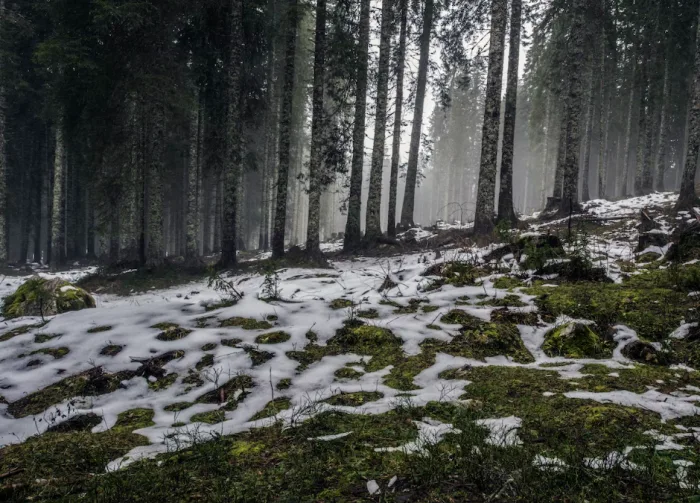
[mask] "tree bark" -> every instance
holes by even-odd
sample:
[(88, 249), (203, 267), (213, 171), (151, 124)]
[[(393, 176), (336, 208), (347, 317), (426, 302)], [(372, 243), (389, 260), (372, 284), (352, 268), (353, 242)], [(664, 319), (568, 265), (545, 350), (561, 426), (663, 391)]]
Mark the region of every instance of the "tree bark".
[(594, 116), (595, 110), (595, 82), (593, 62), (591, 60), (590, 73), (589, 77), (590, 79), (587, 99), (588, 97), (585, 137), (584, 143), (582, 193), (581, 197), (582, 201), (586, 201), (590, 200), (590, 190), (589, 186), (590, 168), (590, 162), (592, 145)]
[(499, 132), (500, 126), (501, 91), (502, 90), (504, 45), (507, 20), (507, 0), (493, 0), (491, 4), (491, 19), (488, 76), (487, 80), (479, 176), (474, 229), (475, 234), (489, 234), (493, 229), (494, 206)]
[(643, 53), (641, 65), (641, 73), (639, 86), (640, 92), (638, 127), (637, 153), (636, 166), (634, 185), (634, 195), (639, 195), (644, 194), (646, 147), (647, 147), (646, 134), (648, 125), (651, 121), (651, 119), (648, 107), (649, 101), (649, 85), (648, 70), (649, 60)]
[(240, 109), (242, 64), (243, 56), (243, 0), (230, 0), (229, 27), (230, 47), (226, 86), (228, 109), (226, 120), (226, 149), (225, 166), (223, 176), (223, 209), (221, 229), (221, 256), (219, 264), (222, 268), (236, 265), (238, 192), (242, 177), (241, 160), (241, 132), (240, 127), (241, 113)]
[(199, 161), (200, 115), (199, 107), (200, 103), (199, 96), (197, 91), (195, 105), (190, 112), (189, 151), (189, 155), (187, 167), (187, 204), (186, 227), (186, 259), (191, 262), (196, 260), (199, 255), (199, 219), (200, 215), (199, 198)]
[(689, 117), (688, 136), (686, 148), (686, 156), (679, 196), (676, 206), (676, 210), (692, 210), (693, 205), (697, 202), (697, 195), (695, 189), (695, 176), (698, 160), (698, 153), (700, 149), (700, 13), (697, 21), (695, 45), (696, 43), (693, 80)]
[(55, 126), (54, 178), (53, 186), (51, 228), (51, 268), (56, 269), (65, 263), (65, 236), (64, 207), (65, 163), (64, 122), (62, 117), (59, 117)]
[(287, 15), (285, 67), (280, 117), (279, 142), (279, 156), (276, 207), (274, 226), (272, 240), (272, 257), (278, 259), (284, 256), (286, 218), (288, 185), (290, 165), (291, 133), (291, 123), (292, 119), (294, 86), (297, 21), (297, 0), (289, 0)]
[(317, 0), (316, 11), (316, 24), (314, 58), (314, 80), (313, 85), (311, 143), (309, 167), (309, 176), (310, 184), (309, 193), (308, 222), (306, 251), (311, 254), (320, 255), (320, 208), (322, 185), (321, 174), (323, 153), (324, 113), (325, 50), (326, 38), (326, 0)]
[(400, 23), (399, 46), (398, 51), (395, 107), (395, 112), (392, 145), (392, 154), (390, 180), (389, 195), (388, 222), (388, 233), (389, 237), (396, 237), (396, 214), (398, 183), (398, 174), (400, 159), (400, 151), (402, 127), (403, 97), (403, 87), (405, 64), (407, 29), (408, 0), (400, 0), (399, 6), (401, 19)]
[(151, 157), (148, 164), (146, 176), (147, 203), (146, 222), (145, 264), (148, 267), (157, 267), (163, 263), (164, 253), (164, 230), (163, 207), (163, 168), (165, 144), (165, 113), (163, 104), (155, 104), (152, 114), (151, 135)]
[(510, 40), (505, 107), (500, 178), (498, 213), (498, 221), (514, 225), (518, 220), (513, 207), (513, 165), (515, 128), (516, 122), (520, 39), (522, 8), (522, 0), (512, 0), (511, 7), (511, 17)]
[(668, 113), (670, 90), (670, 54), (666, 51), (664, 68), (663, 87), (661, 99), (661, 105), (658, 136), (658, 147), (655, 158), (655, 181), (654, 186), (657, 191), (665, 191), (665, 178), (666, 154), (668, 130)]
[(586, 5), (586, 0), (574, 0), (573, 24), (571, 30), (571, 41), (569, 47), (569, 60), (568, 71), (570, 80), (569, 84), (567, 114), (566, 166), (564, 175), (563, 192), (560, 204), (560, 213), (569, 215), (577, 206), (577, 195), (579, 172), (580, 142), (581, 138), (580, 130), (582, 110), (583, 84), (582, 73), (584, 62), (584, 20)]
[(392, 0), (382, 0), (382, 15), (380, 37), (380, 47), (378, 67), (375, 124), (371, 165), (369, 190), (367, 203), (365, 240), (369, 243), (376, 242), (381, 235), (381, 203), (383, 170), (385, 154), (385, 136), (387, 108), (390, 55), (392, 8)]
[[(430, 43), (433, 21), (434, 0), (425, 0), (423, 16), (423, 29), (420, 40), (420, 51), (415, 106), (409, 150), (409, 155), (406, 178), (406, 183), (401, 215), (401, 227), (405, 229), (414, 226), (414, 215), (415, 193), (417, 180), (418, 162), (421, 134), (428, 67), (430, 52)], [(497, 0), (504, 3), (508, 0)], [(502, 49), (501, 51), (501, 67), (502, 63)], [(505, 32), (505, 22), (503, 30)]]
[(365, 122), (367, 94), (368, 55), (370, 12), (370, 0), (361, 0), (359, 34), (357, 78), (356, 85), (353, 139), (353, 152), (352, 157), (347, 220), (345, 229), (344, 244), (344, 249), (348, 251), (358, 248), (361, 241), (361, 198), (363, 171), (365, 130)]
[(631, 153), (632, 122), (635, 99), (637, 67), (637, 59), (636, 54), (633, 49), (632, 71), (630, 81), (630, 93), (625, 130), (624, 157), (622, 169), (622, 175), (620, 195), (624, 198), (629, 196), (628, 184), (629, 174), (629, 165)]
[[(8, 246), (7, 231), (8, 227), (7, 209), (7, 192), (6, 181), (7, 177), (6, 140), (5, 130), (6, 126), (6, 103), (5, 90), (2, 82), (0, 82), (0, 267), (4, 267), (7, 263), (8, 257)], [(5, 4), (5, 0), (0, 0), (0, 28), (4, 24), (6, 17)], [(3, 59), (0, 55), (0, 75), (2, 75), (3, 65)]]
[(598, 180), (598, 199), (605, 199), (607, 196), (607, 182), (610, 110), (612, 87), (606, 80), (614, 77), (614, 73), (615, 65), (610, 65), (613, 70), (608, 75), (606, 61), (606, 35), (605, 24), (608, 14), (606, 0), (602, 0), (601, 4), (603, 9), (604, 15), (600, 45), (599, 47), (600, 53), (600, 105), (599, 128), (599, 144), (597, 168)]

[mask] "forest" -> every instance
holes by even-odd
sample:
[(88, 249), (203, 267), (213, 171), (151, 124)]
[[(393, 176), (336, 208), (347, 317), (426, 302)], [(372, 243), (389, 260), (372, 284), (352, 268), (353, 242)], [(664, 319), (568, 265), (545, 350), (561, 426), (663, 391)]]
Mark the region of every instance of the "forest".
[(218, 253), (222, 266), (234, 265), (239, 250), (269, 250), (279, 258), (289, 246), (305, 246), (310, 255), (319, 252), (319, 243), (341, 239), (346, 252), (373, 246), (415, 226), (458, 223), (488, 235), (499, 222), (515, 226), (519, 216), (545, 210), (564, 214), (590, 199), (610, 199), (683, 188), (684, 203), (693, 200), (697, 142), (694, 117), (698, 4), (691, 0), (412, 1), (247, 1), (5, 0), (0, 7), (1, 52), (0, 63), (0, 209), (0, 263), (61, 265), (91, 258), (110, 264), (158, 265), (178, 256), (191, 263)]
[(696, 184), (700, 139), (700, 0), (0, 0), (0, 501), (55, 503), (270, 502), (428, 503), (700, 501), (700, 183)]

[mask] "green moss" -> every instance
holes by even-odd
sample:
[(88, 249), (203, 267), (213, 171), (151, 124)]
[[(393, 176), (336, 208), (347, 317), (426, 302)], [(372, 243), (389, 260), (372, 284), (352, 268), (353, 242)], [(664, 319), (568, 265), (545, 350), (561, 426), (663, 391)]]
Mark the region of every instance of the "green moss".
[(491, 298), (479, 302), (478, 305), (481, 306), (508, 307), (524, 307), (528, 305), (527, 303), (523, 302), (519, 296), (514, 294), (510, 294), (502, 298)]
[(373, 308), (369, 308), (371, 309), (361, 310), (357, 311), (356, 316), (361, 318), (370, 319), (376, 319), (380, 316), (377, 310)]
[(215, 424), (225, 421), (225, 411), (220, 409), (212, 411), (199, 413), (193, 415), (190, 420), (192, 422), (200, 422), (208, 424)]
[(637, 257), (637, 262), (641, 264), (644, 263), (650, 263), (655, 261), (661, 258), (661, 255), (657, 253), (653, 252), (647, 252)]
[(242, 342), (242, 340), (241, 339), (233, 338), (231, 339), (223, 339), (221, 340), (221, 344), (228, 347), (238, 347), (236, 346)]
[(438, 276), (440, 277), (427, 288), (428, 291), (436, 289), (443, 285), (447, 284), (459, 287), (477, 284), (477, 280), (487, 272), (483, 269), (478, 267), (471, 263), (456, 261), (450, 261), (429, 267), (423, 274), (426, 276)]
[(280, 343), (285, 342), (291, 338), (289, 334), (283, 331), (277, 331), (269, 333), (263, 334), (256, 337), (255, 342), (259, 344), (276, 344)]
[(47, 316), (77, 310), (96, 307), (94, 299), (84, 290), (64, 280), (58, 279), (49, 280), (37, 277), (33, 277), (26, 281), (13, 293), (4, 299), (2, 311), (4, 317), (8, 319), (24, 316)]
[(535, 312), (524, 312), (514, 311), (507, 308), (503, 308), (501, 309), (496, 309), (491, 312), (491, 321), (495, 323), (510, 323), (518, 325), (524, 325), (535, 326), (539, 325), (539, 315)]
[(635, 330), (642, 339), (661, 340), (678, 327), (682, 319), (691, 319), (695, 312), (693, 300), (686, 293), (665, 288), (656, 287), (649, 281), (653, 276), (640, 278), (636, 275), (621, 285), (581, 282), (574, 284), (562, 284), (556, 288), (545, 288), (538, 286), (527, 290), (528, 294), (538, 295), (536, 302), (545, 321), (552, 321), (561, 314), (575, 318), (593, 320), (601, 333), (619, 323), (624, 324)]
[(433, 324), (429, 324), (425, 326), (427, 327), (426, 328), (433, 330), (442, 330), (442, 327), (438, 326), (440, 325)]
[(26, 325), (12, 329), (0, 335), (0, 342), (4, 342), (18, 336), (23, 335), (29, 332), (33, 329), (43, 327), (45, 323), (30, 325)]
[(94, 333), (98, 333), (112, 330), (112, 326), (98, 326), (87, 330), (87, 333), (93, 334)]
[(440, 323), (451, 324), (467, 325), (479, 320), (473, 316), (464, 311), (459, 309), (451, 310), (440, 318)]
[(204, 368), (212, 366), (214, 362), (214, 355), (210, 354), (206, 354), (199, 360), (195, 366), (196, 370), (199, 371), (203, 370)]
[(211, 351), (217, 348), (217, 344), (213, 343), (208, 343), (204, 345), (201, 348), (202, 351)]
[(215, 320), (217, 316), (205, 316), (203, 317), (197, 318), (194, 320), (196, 328), (206, 328), (208, 327), (211, 320)]
[(261, 365), (274, 358), (275, 354), (271, 352), (259, 350), (252, 347), (245, 347), (244, 350), (249, 356), (251, 359), (253, 367)]
[(329, 303), (329, 307), (332, 309), (336, 310), (353, 307), (354, 303), (349, 299), (337, 298), (339, 299), (335, 299)]
[(169, 387), (174, 384), (177, 379), (178, 375), (177, 373), (170, 373), (161, 378), (154, 381), (149, 381), (148, 385), (150, 389), (156, 391), (160, 391)]
[(80, 396), (96, 396), (110, 393), (118, 389), (121, 381), (132, 378), (135, 373), (128, 371), (112, 374), (105, 374), (101, 368), (97, 367), (77, 375), (69, 377), (9, 404), (8, 411), (15, 419), (42, 413), (51, 406), (72, 398)]
[(422, 299), (411, 299), (408, 301), (408, 305), (397, 305), (394, 314), (412, 314), (417, 313), (421, 303), (425, 301)]
[(612, 346), (609, 342), (605, 341), (587, 325), (578, 323), (570, 323), (554, 328), (545, 334), (545, 339), (541, 349), (549, 356), (562, 356), (568, 358), (608, 358), (612, 356)]
[(217, 404), (225, 402), (229, 402), (229, 410), (233, 410), (237, 402), (231, 399), (239, 392), (237, 401), (243, 400), (247, 396), (248, 390), (252, 389), (254, 385), (253, 381), (248, 375), (237, 375), (222, 385), (217, 389), (204, 394), (195, 400), (198, 403), (204, 403)]
[(274, 416), (280, 412), (289, 409), (291, 406), (291, 401), (287, 398), (282, 397), (273, 400), (267, 403), (263, 409), (255, 414), (249, 421), (254, 421), (265, 418), (269, 417)]
[(119, 345), (110, 344), (101, 349), (100, 354), (106, 356), (115, 356), (120, 353), (123, 349), (123, 346)]
[(155, 424), (153, 421), (154, 412), (152, 409), (140, 408), (136, 408), (120, 413), (114, 427), (116, 429), (128, 430), (131, 431), (151, 426)]
[(335, 371), (334, 376), (339, 379), (345, 379), (352, 380), (359, 379), (363, 374), (363, 372), (358, 372), (358, 371), (348, 367), (344, 367)]
[(154, 326), (153, 328), (159, 328), (164, 330), (156, 336), (156, 339), (163, 341), (172, 341), (179, 340), (189, 335), (192, 331), (178, 326), (173, 324), (166, 324), (170, 326), (163, 328)]
[(382, 393), (376, 392), (356, 392), (352, 393), (340, 393), (324, 401), (330, 405), (357, 407), (369, 402), (377, 401), (384, 396)]
[(70, 349), (66, 347), (59, 347), (57, 348), (43, 348), (36, 350), (32, 351), (29, 355), (42, 354), (46, 354), (51, 356), (56, 359), (61, 359), (70, 353)]
[(177, 402), (175, 403), (174, 403), (164, 407), (164, 410), (168, 412), (178, 412), (186, 409), (195, 404), (191, 402)]
[(206, 305), (204, 311), (209, 312), (219, 309), (230, 307), (236, 305), (238, 301), (234, 299), (222, 299), (220, 301)]
[(500, 289), (511, 290), (525, 285), (520, 279), (513, 277), (507, 276), (503, 276), (494, 280), (493, 284), (495, 288)]
[(426, 305), (422, 306), (423, 313), (430, 313), (435, 311), (439, 309), (439, 307), (438, 306), (430, 305)]
[(35, 343), (40, 344), (45, 343), (53, 339), (60, 337), (63, 334), (54, 334), (38, 333), (40, 334), (35, 334), (34, 341)]
[(285, 390), (291, 387), (292, 381), (288, 378), (284, 378), (279, 381), (279, 382), (276, 387), (279, 390)]
[(266, 320), (269, 321), (273, 322), (278, 320), (278, 316), (276, 315), (268, 315), (267, 317), (266, 315)]
[(220, 321), (220, 327), (239, 327), (245, 330), (263, 330), (272, 328), (272, 326), (269, 322), (265, 321), (259, 321), (252, 318), (235, 317), (227, 319)]

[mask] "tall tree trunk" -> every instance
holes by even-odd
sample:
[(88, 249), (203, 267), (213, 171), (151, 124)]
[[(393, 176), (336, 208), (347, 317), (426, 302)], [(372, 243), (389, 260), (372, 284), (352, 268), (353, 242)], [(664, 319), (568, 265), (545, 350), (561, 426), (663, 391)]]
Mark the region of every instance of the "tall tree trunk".
[[(414, 209), (420, 144), (424, 105), (430, 49), (430, 42), (433, 23), (434, 0), (426, 0), (424, 5), (423, 22), (423, 29), (420, 40), (420, 54), (418, 70), (416, 97), (409, 150), (409, 156), (406, 177), (406, 181), (401, 216), (401, 226), (405, 229), (414, 226)], [(496, 0), (500, 3), (506, 3), (508, 0)], [(501, 48), (501, 67), (503, 57)], [(503, 31), (505, 31), (505, 21)]]
[(54, 270), (64, 264), (65, 258), (65, 235), (64, 206), (65, 164), (64, 123), (63, 119), (60, 115), (55, 126), (54, 177), (52, 203), (51, 228), (51, 266)]
[(590, 190), (589, 186), (590, 170), (590, 162), (592, 146), (593, 130), (595, 107), (595, 82), (593, 61), (591, 59), (589, 81), (586, 125), (584, 145), (582, 182), (582, 193), (581, 197), (582, 201), (586, 201), (590, 200)]
[(697, 23), (695, 45), (696, 43), (692, 92), (690, 94), (692, 101), (690, 105), (688, 132), (688, 136), (686, 148), (686, 155), (679, 196), (676, 206), (676, 210), (692, 210), (693, 205), (697, 202), (697, 195), (695, 189), (695, 177), (698, 160), (698, 153), (700, 149), (700, 14)]
[(629, 80), (630, 84), (630, 93), (627, 114), (625, 131), (624, 154), (623, 164), (621, 174), (621, 187), (620, 194), (623, 198), (629, 196), (629, 167), (631, 155), (632, 122), (635, 99), (637, 68), (637, 56), (632, 48), (632, 74)]
[[(603, 9), (604, 17), (601, 30), (601, 39), (599, 48), (600, 52), (600, 65), (599, 69), (600, 75), (600, 104), (598, 158), (597, 166), (598, 182), (598, 199), (604, 199), (607, 197), (607, 181), (609, 140), (610, 106), (613, 86), (606, 80), (614, 79), (615, 65), (606, 66), (606, 36), (605, 23), (608, 17), (607, 4), (607, 0), (602, 0), (601, 4)], [(611, 72), (606, 72), (607, 67), (613, 70)]]
[(646, 56), (646, 49), (642, 55), (641, 70), (641, 74), (639, 86), (640, 91), (639, 112), (638, 124), (639, 124), (638, 132), (636, 166), (634, 185), (634, 195), (640, 195), (644, 193), (644, 185), (646, 140), (647, 124), (651, 122), (651, 117), (647, 106), (649, 102), (649, 85), (648, 70), (649, 62)]
[(199, 90), (196, 93), (196, 104), (190, 112), (189, 151), (187, 170), (187, 190), (186, 237), (186, 245), (185, 256), (187, 260), (191, 262), (196, 260), (199, 255), (199, 220), (200, 216), (199, 197), (199, 146), (200, 130), (201, 126), (200, 121), (200, 107)]
[(569, 46), (569, 64), (567, 70), (570, 79), (568, 95), (567, 116), (566, 169), (565, 168), (562, 198), (560, 205), (560, 213), (569, 214), (577, 203), (577, 197), (579, 173), (580, 142), (581, 138), (580, 131), (582, 106), (583, 88), (584, 40), (585, 34), (584, 19), (587, 0), (574, 0), (573, 24), (571, 30), (571, 40)]
[(358, 51), (358, 64), (356, 81), (355, 107), (353, 137), (353, 145), (347, 219), (344, 240), (344, 247), (346, 251), (356, 249), (361, 243), (361, 199), (364, 157), (365, 123), (367, 95), (368, 54), (370, 15), (370, 0), (361, 0)]
[(392, 144), (392, 154), (390, 180), (389, 195), (388, 222), (388, 235), (395, 238), (396, 232), (396, 214), (398, 183), (398, 172), (400, 160), (400, 152), (402, 125), (403, 99), (403, 93), (407, 30), (408, 0), (400, 0), (399, 6), (401, 19), (400, 24), (399, 44), (397, 66), (395, 109), (394, 124)]
[[(564, 176), (566, 167), (566, 158), (567, 144), (566, 140), (567, 136), (567, 100), (563, 97), (561, 101), (560, 124), (558, 135), (557, 154), (554, 182), (553, 195), (553, 200), (558, 206), (562, 197)], [(551, 207), (548, 209), (556, 209)]]
[(518, 222), (513, 206), (513, 157), (517, 104), (518, 73), (519, 67), (520, 38), (522, 7), (522, 0), (512, 0), (511, 7), (511, 24), (507, 82), (506, 92), (500, 179), (498, 213), (498, 220), (512, 224)]
[(474, 231), (477, 234), (489, 234), (493, 229), (495, 189), (495, 182), (497, 170), (497, 160), (500, 123), (501, 95), (503, 75), (503, 64), (505, 35), (507, 20), (507, 0), (493, 0), (491, 4), (491, 20), (488, 75), (487, 79), (480, 164)]
[(666, 53), (664, 69), (663, 86), (661, 101), (661, 107), (659, 123), (658, 140), (658, 147), (655, 159), (655, 181), (654, 186), (657, 191), (665, 191), (665, 174), (667, 141), (668, 131), (668, 113), (670, 90), (670, 55)]
[(316, 13), (316, 24), (314, 58), (314, 80), (313, 84), (311, 141), (309, 169), (310, 188), (309, 192), (308, 223), (306, 249), (307, 253), (318, 255), (320, 251), (320, 209), (322, 185), (322, 169), (324, 121), (324, 92), (325, 70), (326, 18), (326, 0), (317, 0)]
[(162, 264), (165, 252), (164, 239), (163, 196), (163, 172), (165, 141), (165, 115), (164, 104), (155, 104), (152, 112), (150, 156), (145, 179), (146, 191), (146, 219), (145, 266), (150, 267), (156, 267)]
[(226, 88), (228, 109), (226, 120), (226, 149), (225, 166), (223, 176), (223, 209), (221, 229), (221, 256), (219, 264), (222, 268), (236, 265), (238, 192), (242, 177), (241, 133), (240, 126), (241, 113), (240, 109), (241, 93), (241, 82), (243, 54), (243, 0), (230, 0), (229, 24), (230, 48), (227, 75)]
[(554, 124), (553, 118), (555, 114), (552, 113), (552, 103), (553, 99), (550, 93), (547, 94), (545, 109), (545, 130), (543, 152), (542, 157), (543, 161), (540, 185), (540, 208), (544, 208), (546, 203), (546, 196), (548, 187), (550, 167), (550, 154), (551, 134)]
[[(4, 85), (0, 80), (0, 268), (7, 264), (8, 256), (8, 244), (7, 233), (8, 227), (7, 208), (7, 191), (6, 182), (7, 178), (6, 139), (5, 131), (6, 127), (6, 101)], [(4, 24), (6, 19), (5, 0), (0, 0), (0, 28), (4, 28)], [(0, 75), (2, 75), (4, 58), (0, 54)]]
[(285, 66), (280, 117), (279, 142), (279, 157), (275, 219), (272, 240), (272, 252), (273, 258), (281, 258), (284, 254), (288, 186), (290, 166), (291, 134), (291, 127), (293, 107), (297, 24), (297, 0), (289, 0), (287, 20)]
[(367, 204), (365, 240), (369, 243), (377, 240), (381, 235), (381, 205), (383, 170), (385, 154), (385, 140), (390, 54), (392, 9), (392, 0), (382, 0), (382, 15), (380, 37), (380, 47), (377, 82), (377, 91), (375, 121), (369, 190)]

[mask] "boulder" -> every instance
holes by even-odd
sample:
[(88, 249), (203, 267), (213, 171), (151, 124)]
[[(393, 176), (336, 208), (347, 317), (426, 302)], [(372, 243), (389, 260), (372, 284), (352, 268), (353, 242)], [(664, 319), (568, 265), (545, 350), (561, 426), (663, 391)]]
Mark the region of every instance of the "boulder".
[(5, 318), (15, 318), (25, 316), (50, 316), (66, 312), (96, 307), (94, 298), (84, 290), (60, 278), (52, 279), (46, 279), (39, 277), (32, 277), (20, 286), (15, 292), (4, 299), (2, 313)]
[(552, 329), (546, 334), (542, 348), (546, 355), (552, 357), (560, 356), (579, 359), (584, 358), (603, 358), (612, 356), (612, 349), (610, 344), (608, 343), (596, 333), (587, 324), (571, 322)]
[(621, 353), (626, 357), (632, 360), (644, 363), (656, 364), (660, 363), (659, 353), (653, 345), (639, 340), (635, 340), (624, 346)]

